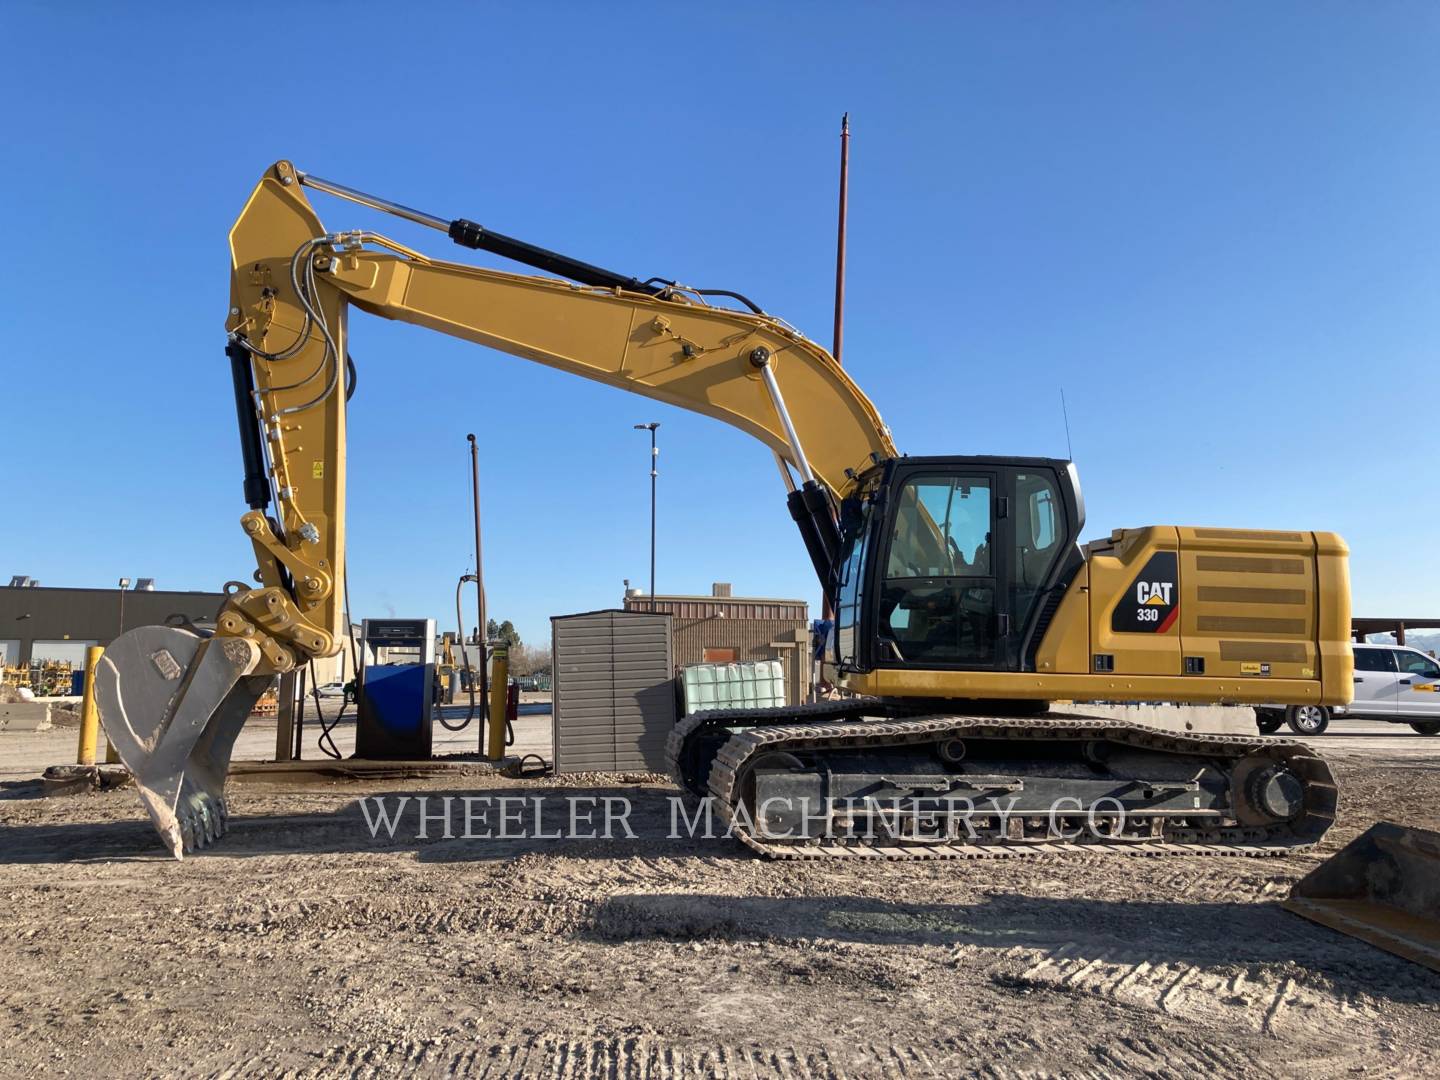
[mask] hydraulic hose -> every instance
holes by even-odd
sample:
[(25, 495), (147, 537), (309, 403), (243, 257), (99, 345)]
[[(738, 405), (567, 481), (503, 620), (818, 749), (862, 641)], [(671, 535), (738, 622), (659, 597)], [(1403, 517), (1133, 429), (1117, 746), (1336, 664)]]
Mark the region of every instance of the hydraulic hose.
[[(346, 633), (351, 645), (351, 673), (355, 691), (355, 702), (358, 716), (358, 699), (363, 678), (363, 654), (354, 633), (348, 590), (348, 571), (344, 579), (343, 587)], [(341, 760), (342, 756), (332, 734), (333, 730), (343, 720), (349, 699), (342, 693), (341, 706), (333, 720), (327, 721), (320, 707), (318, 692), (315, 698), (317, 714), (321, 727), (317, 742), (319, 749), (333, 760)], [(309, 667), (312, 690), (315, 683), (313, 661)], [(343, 685), (345, 672), (344, 658), (342, 653), (340, 676)]]
[(318, 748), (329, 757), (335, 760), (341, 760), (342, 755), (332, 735), (333, 730), (344, 716), (345, 702), (342, 694), (342, 704), (334, 719), (327, 722), (324, 716), (315, 676), (313, 660), (307, 664), (311, 691), (317, 715), (321, 725), (321, 730), (317, 740)]
[(448, 731), (457, 732), (466, 729), (473, 721), (476, 709), (475, 680), (472, 666), (464, 643), (463, 620), (461, 605), (461, 593), (464, 583), (473, 580), (473, 575), (463, 574), (457, 582), (456, 596), (457, 640), (464, 658), (470, 704), (465, 718), (462, 722), (453, 725), (445, 719), (443, 708), (437, 713), (440, 724)]

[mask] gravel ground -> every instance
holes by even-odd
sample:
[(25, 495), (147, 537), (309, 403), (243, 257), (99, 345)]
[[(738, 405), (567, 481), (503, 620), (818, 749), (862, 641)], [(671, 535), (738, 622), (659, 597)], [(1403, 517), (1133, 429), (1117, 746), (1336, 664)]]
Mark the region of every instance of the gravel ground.
[[(161, 856), (132, 791), (43, 799), (11, 755), (0, 792), (0, 1071), (7, 1075), (121, 1074), (375, 1076), (399, 1073), (572, 1077), (847, 1076), (1240, 1076), (1435, 1075), (1440, 1068), (1440, 976), (1287, 914), (1276, 903), (1298, 877), (1378, 817), (1440, 828), (1440, 741), (1344, 726), (1325, 746), (1342, 783), (1342, 816), (1319, 852), (1281, 859), (1064, 857), (961, 863), (772, 863), (753, 858), (731, 840), (669, 839), (671, 788), (651, 778), (594, 777), (520, 782), (468, 770), (435, 781), (232, 783), (237, 826), (221, 845), (179, 864)], [(630, 799), (631, 838), (561, 840), (440, 838), (438, 821), (418, 840), (412, 801), (393, 838), (372, 839), (358, 801), (363, 796), (451, 796), (542, 798), (544, 830), (565, 824), (567, 797)], [(74, 735), (49, 735), (58, 761)]]

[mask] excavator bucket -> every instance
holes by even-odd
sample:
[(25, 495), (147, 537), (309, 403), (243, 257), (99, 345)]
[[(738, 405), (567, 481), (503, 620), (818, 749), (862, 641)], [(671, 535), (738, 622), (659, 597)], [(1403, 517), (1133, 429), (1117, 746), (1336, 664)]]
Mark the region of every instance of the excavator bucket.
[(1283, 906), (1293, 912), (1440, 972), (1440, 832), (1378, 823), (1298, 882)]
[(255, 703), (274, 677), (252, 675), (262, 656), (256, 643), (236, 637), (204, 637), (176, 627), (147, 626), (126, 632), (107, 648), (95, 672), (95, 696), (104, 730), (136, 783), (140, 797), (165, 845), (176, 859), (215, 840), (225, 832), (227, 813), (223, 790), (234, 743)]

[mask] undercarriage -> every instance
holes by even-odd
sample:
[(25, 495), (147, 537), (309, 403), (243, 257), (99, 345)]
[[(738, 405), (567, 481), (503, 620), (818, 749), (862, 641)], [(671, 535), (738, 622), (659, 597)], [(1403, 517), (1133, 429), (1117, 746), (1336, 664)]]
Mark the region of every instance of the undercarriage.
[(904, 702), (861, 699), (790, 708), (702, 712), (688, 717), (673, 731), (667, 751), (675, 781), (694, 799), (709, 798), (730, 832), (754, 850), (771, 857), (968, 858), (1080, 850), (1135, 854), (1282, 854), (1315, 844), (1335, 819), (1336, 787), (1327, 764), (1302, 744), (1267, 738), (1173, 733), (1136, 724), (1066, 713), (1020, 716), (919, 713)]

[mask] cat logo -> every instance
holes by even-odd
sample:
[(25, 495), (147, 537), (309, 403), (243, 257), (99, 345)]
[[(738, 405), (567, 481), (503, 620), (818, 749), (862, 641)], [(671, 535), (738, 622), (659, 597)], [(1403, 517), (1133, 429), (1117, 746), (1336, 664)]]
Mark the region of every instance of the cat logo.
[(1168, 632), (1177, 624), (1179, 611), (1178, 580), (1178, 555), (1172, 551), (1161, 551), (1153, 554), (1136, 578), (1130, 591), (1124, 594), (1113, 610), (1111, 624), (1113, 632), (1162, 634)]
[(1173, 582), (1147, 582), (1142, 580), (1137, 583), (1137, 599), (1140, 604), (1155, 606), (1170, 606)]

